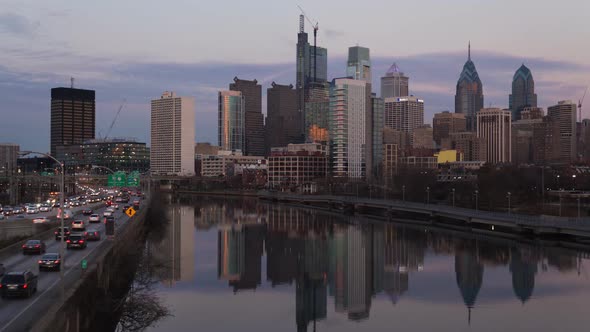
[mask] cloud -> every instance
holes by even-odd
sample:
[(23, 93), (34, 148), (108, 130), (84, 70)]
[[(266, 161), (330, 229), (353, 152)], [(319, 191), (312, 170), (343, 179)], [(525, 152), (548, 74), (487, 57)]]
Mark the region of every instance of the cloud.
[(332, 40), (340, 38), (344, 36), (346, 32), (342, 31), (333, 29), (322, 29), (324, 37), (328, 40)]
[(13, 13), (0, 13), (0, 32), (20, 37), (28, 37), (32, 36), (41, 23), (38, 22), (33, 22), (29, 21), (26, 17)]

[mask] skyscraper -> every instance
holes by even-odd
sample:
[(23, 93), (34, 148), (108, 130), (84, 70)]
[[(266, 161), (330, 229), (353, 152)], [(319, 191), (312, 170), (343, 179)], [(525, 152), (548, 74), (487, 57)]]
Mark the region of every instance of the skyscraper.
[(20, 149), (19, 145), (11, 143), (0, 143), (0, 174), (4, 176), (10, 175), (17, 169), (17, 165), (18, 153)]
[(407, 97), (387, 98), (384, 100), (385, 106), (384, 119), (386, 127), (393, 129), (410, 132), (414, 129), (424, 125), (424, 102), (422, 99), (412, 96), (405, 96)]
[(64, 145), (81, 144), (86, 140), (95, 138), (95, 91), (80, 89), (60, 87), (51, 89), (51, 154), (55, 155), (57, 146)]
[(305, 102), (305, 140), (308, 142), (314, 142), (327, 144), (329, 135), (328, 128), (329, 102), (330, 84), (326, 82), (321, 83), (313, 83), (309, 86), (307, 98)]
[(433, 134), (436, 144), (442, 147), (449, 149), (449, 146), (444, 146), (443, 141), (450, 141), (450, 133), (462, 132), (466, 130), (466, 120), (464, 114), (456, 113), (451, 113), (447, 111), (445, 112), (435, 114), (433, 120)]
[(280, 85), (273, 82), (271, 88), (267, 89), (267, 100), (266, 137), (267, 154), (271, 147), (284, 147), (291, 143), (297, 143), (301, 141), (301, 118), (299, 110), (297, 108), (297, 94), (292, 85)]
[(150, 165), (151, 173), (157, 175), (194, 176), (195, 112), (195, 103), (193, 98), (189, 97), (177, 97), (175, 93), (166, 91), (162, 94), (160, 98), (151, 101), (151, 136)]
[(577, 119), (576, 112), (577, 108), (576, 104), (569, 100), (565, 101), (559, 101), (557, 105), (552, 106), (548, 108), (547, 117), (550, 119), (552, 130), (557, 137), (555, 137), (555, 144), (550, 148), (553, 150), (552, 157), (554, 162), (569, 163), (576, 160), (577, 142), (577, 124), (576, 126)]
[(385, 99), (386, 98), (400, 97), (409, 96), (409, 77), (405, 76), (400, 70), (395, 62), (389, 69), (386, 73), (385, 76), (381, 77), (381, 98)]
[(476, 131), (476, 114), (483, 108), (484, 104), (483, 87), (474, 64), (471, 59), (470, 52), (470, 46), (469, 44), (468, 59), (464, 66), (456, 86), (455, 107), (455, 113), (461, 113), (465, 115), (467, 123), (467, 131)]
[(368, 48), (358, 46), (354, 46), (349, 48), (347, 66), (347, 76), (357, 80), (365, 80), (368, 84), (372, 82), (371, 70), (370, 51)]
[(376, 176), (380, 174), (380, 170), (382, 165), (383, 153), (383, 139), (384, 117), (384, 102), (383, 98), (378, 98), (374, 92), (371, 96), (372, 118), (371, 126), (372, 136), (372, 146), (373, 144), (372, 153), (372, 161), (373, 167), (372, 172), (373, 172), (372, 176)]
[(365, 178), (368, 170), (372, 170), (372, 128), (371, 85), (365, 81), (346, 78), (339, 78), (332, 81), (330, 93), (329, 135), (331, 163), (333, 175), (337, 177), (360, 178)]
[(239, 150), (243, 152), (245, 148), (245, 105), (244, 98), (240, 91), (219, 91), (218, 126), (218, 142), (222, 150), (232, 151)]
[(264, 117), (262, 113), (262, 92), (261, 85), (258, 84), (256, 79), (251, 81), (239, 79), (236, 76), (233, 83), (228, 86), (231, 91), (241, 91), (244, 98), (245, 122), (245, 148), (243, 152), (246, 155), (259, 156), (263, 156), (265, 148), (264, 135)]
[(521, 118), (520, 113), (524, 107), (537, 107), (537, 96), (534, 92), (534, 81), (530, 70), (524, 64), (514, 73), (512, 84), (512, 94), (509, 95), (509, 107), (511, 111), (513, 121), (520, 120)]
[(477, 115), (477, 136), (485, 140), (487, 154), (486, 161), (493, 164), (498, 163), (506, 163), (511, 161), (511, 114), (509, 110), (504, 110), (497, 108), (483, 108)]

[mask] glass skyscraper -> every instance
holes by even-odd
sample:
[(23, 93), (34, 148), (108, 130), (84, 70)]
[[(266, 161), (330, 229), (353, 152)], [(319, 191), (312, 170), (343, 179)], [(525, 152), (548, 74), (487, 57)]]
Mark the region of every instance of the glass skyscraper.
[(240, 91), (220, 91), (219, 96), (218, 131), (219, 145), (222, 150), (228, 150), (230, 151), (239, 150), (243, 152), (245, 148), (245, 108), (244, 97)]
[(354, 46), (349, 48), (348, 58), (347, 65), (347, 76), (357, 80), (365, 80), (368, 84), (372, 82), (371, 70), (370, 51), (368, 48), (358, 46)]
[(483, 86), (474, 64), (471, 59), (470, 54), (470, 47), (469, 45), (468, 59), (464, 66), (456, 86), (455, 107), (455, 113), (461, 113), (465, 115), (467, 124), (467, 131), (475, 131), (477, 122), (476, 119), (476, 114), (482, 109), (484, 105)]
[(386, 73), (385, 76), (381, 77), (381, 98), (385, 99), (386, 98), (400, 97), (409, 96), (409, 77), (405, 76), (395, 62), (389, 69)]
[(509, 107), (511, 111), (513, 121), (520, 120), (521, 118), (520, 113), (524, 107), (537, 107), (537, 96), (534, 91), (534, 80), (531, 71), (523, 63), (522, 66), (515, 72), (512, 83), (512, 94), (509, 95)]

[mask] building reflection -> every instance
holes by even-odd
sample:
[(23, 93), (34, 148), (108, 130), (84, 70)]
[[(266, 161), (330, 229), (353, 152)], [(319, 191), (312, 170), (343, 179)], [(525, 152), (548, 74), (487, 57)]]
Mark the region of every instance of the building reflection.
[(539, 257), (535, 257), (534, 253), (530, 250), (513, 248), (511, 250), (510, 271), (512, 275), (512, 285), (514, 293), (519, 300), (524, 304), (532, 296), (535, 284), (535, 278), (537, 271), (537, 262), (539, 261)]
[(456, 281), (465, 305), (468, 309), (468, 323), (471, 319), (471, 310), (475, 305), (477, 297), (482, 285), (484, 268), (477, 255), (476, 241), (470, 241), (464, 244), (464, 247), (458, 250), (455, 255), (455, 265)]
[(239, 224), (231, 225), (225, 224), (219, 226), (218, 237), (218, 277), (223, 280), (227, 280), (234, 292), (250, 289), (256, 289), (261, 283), (261, 261), (263, 253), (263, 247), (265, 228), (263, 224)]

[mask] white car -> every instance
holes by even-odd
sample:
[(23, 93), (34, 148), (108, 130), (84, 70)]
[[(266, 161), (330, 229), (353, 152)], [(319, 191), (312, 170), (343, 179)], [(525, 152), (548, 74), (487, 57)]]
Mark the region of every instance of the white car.
[(76, 220), (72, 222), (71, 226), (72, 230), (84, 230), (85, 228), (85, 224), (83, 220)]
[(50, 221), (49, 218), (45, 217), (37, 217), (39, 218), (34, 218), (33, 221), (34, 224), (39, 224), (46, 223)]
[(52, 209), (53, 208), (49, 205), (41, 205), (43, 206), (39, 207), (39, 211), (42, 212), (50, 212)]
[(32, 206), (27, 206), (26, 209), (26, 213), (29, 214), (34, 214), (39, 213), (39, 209), (35, 206), (34, 206), (30, 205)]
[(105, 217), (109, 217), (113, 215), (113, 211), (111, 210), (106, 210), (105, 212), (104, 210), (103, 216)]
[(89, 222), (92, 223), (96, 223), (100, 222), (100, 216), (97, 214), (93, 214), (89, 216)]

